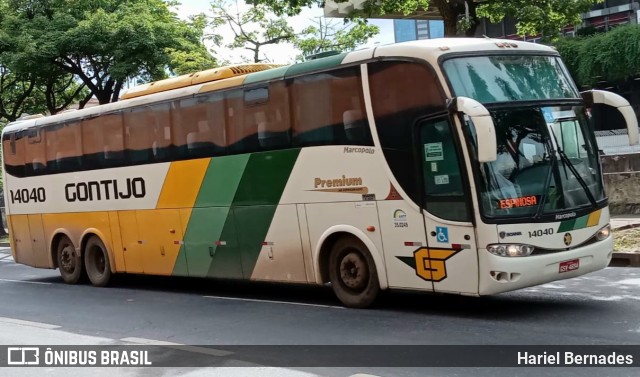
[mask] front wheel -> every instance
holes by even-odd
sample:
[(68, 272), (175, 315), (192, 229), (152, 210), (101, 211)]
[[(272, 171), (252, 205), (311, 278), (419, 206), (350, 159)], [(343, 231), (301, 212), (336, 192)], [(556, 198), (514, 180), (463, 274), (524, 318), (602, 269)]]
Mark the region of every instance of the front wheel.
[(82, 271), (83, 267), (81, 257), (68, 237), (64, 236), (58, 241), (56, 252), (57, 264), (60, 274), (66, 284), (77, 284), (82, 275)]
[(365, 245), (355, 237), (343, 237), (336, 242), (331, 251), (329, 262), (329, 276), (332, 288), (337, 297), (345, 306), (353, 308), (365, 308), (371, 305), (375, 300), (380, 289), (378, 279), (377, 272), (374, 261)]
[(93, 286), (102, 287), (107, 285), (111, 276), (111, 272), (107, 250), (103, 243), (99, 238), (94, 236), (89, 239), (85, 247), (84, 255), (85, 267), (89, 279)]

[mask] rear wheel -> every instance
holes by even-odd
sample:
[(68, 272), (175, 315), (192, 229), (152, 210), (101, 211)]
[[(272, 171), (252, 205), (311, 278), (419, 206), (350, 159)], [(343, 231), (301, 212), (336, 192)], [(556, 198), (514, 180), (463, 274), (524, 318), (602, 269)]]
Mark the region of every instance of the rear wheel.
[(56, 251), (57, 265), (64, 282), (68, 284), (76, 284), (81, 279), (83, 266), (80, 254), (76, 250), (74, 246), (68, 237), (64, 236), (58, 242)]
[(333, 290), (336, 295), (345, 306), (353, 308), (365, 308), (371, 305), (375, 300), (380, 289), (378, 279), (377, 272), (374, 261), (365, 245), (359, 240), (354, 237), (343, 237), (336, 242), (332, 248), (329, 260), (329, 276)]
[(111, 272), (107, 250), (102, 241), (97, 237), (93, 236), (87, 241), (84, 252), (84, 259), (86, 272), (89, 279), (94, 286), (102, 287), (107, 285), (111, 276)]

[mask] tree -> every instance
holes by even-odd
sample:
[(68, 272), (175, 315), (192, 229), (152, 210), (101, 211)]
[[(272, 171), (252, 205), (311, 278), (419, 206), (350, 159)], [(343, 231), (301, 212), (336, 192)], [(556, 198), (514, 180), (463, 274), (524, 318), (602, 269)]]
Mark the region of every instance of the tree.
[[(123, 85), (129, 77), (140, 77), (146, 80), (165, 78), (173, 63), (184, 68), (185, 54), (190, 54), (200, 67), (204, 65), (214, 68), (216, 61), (207, 52), (200, 39), (202, 32), (193, 22), (180, 21), (162, 0), (77, 0), (70, 7), (67, 1), (48, 1), (14, 0), (6, 7), (9, 15), (0, 20), (0, 29), (4, 31), (4, 39), (16, 41), (9, 49), (15, 66), (20, 66), (22, 70), (42, 77), (43, 67), (49, 72), (55, 72), (54, 68), (72, 76), (89, 90), (102, 104), (117, 100)], [(55, 82), (51, 76), (47, 82)]]
[[(237, 1), (234, 3), (224, 0), (215, 0), (212, 4), (212, 11), (211, 24), (214, 30), (224, 26), (228, 26), (234, 34), (232, 42), (226, 45), (229, 48), (243, 48), (252, 52), (252, 62), (258, 63), (267, 59), (261, 51), (261, 47), (291, 41), (295, 36), (293, 28), (289, 26), (287, 20), (283, 17), (274, 16), (265, 6), (259, 5), (250, 7), (245, 12), (241, 12)], [(220, 35), (215, 34), (211, 36), (216, 43), (220, 44), (223, 41)]]
[(600, 82), (617, 83), (639, 77), (640, 73), (640, 26), (636, 25), (627, 25), (618, 27), (606, 33), (596, 34), (590, 37), (580, 38), (564, 38), (555, 42), (555, 46), (558, 50), (574, 78), (581, 85), (588, 85), (593, 86)]
[(230, 3), (225, 0), (216, 0), (212, 5), (213, 14), (211, 18), (211, 24), (215, 32), (210, 36), (218, 45), (222, 44), (222, 36), (216, 32), (223, 26), (228, 26), (233, 34), (233, 40), (225, 46), (231, 48), (243, 48), (252, 52), (251, 61), (256, 63), (268, 60), (262, 47), (282, 43), (290, 43), (302, 52), (298, 59), (302, 60), (304, 56), (326, 51), (348, 51), (365, 42), (380, 31), (377, 26), (369, 25), (363, 20), (345, 23), (340, 21), (321, 18), (312, 25), (298, 32), (291, 27), (285, 17), (279, 17), (270, 12), (266, 6), (261, 5), (251, 6), (242, 11), (238, 3)]
[(306, 56), (326, 51), (346, 51), (351, 50), (364, 43), (379, 32), (378, 26), (368, 24), (362, 20), (357, 20), (352, 23), (346, 23), (335, 20), (328, 20), (321, 17), (315, 24), (306, 28), (298, 35), (294, 41), (294, 46), (301, 50), (302, 56)]
[[(493, 22), (499, 22), (507, 16), (511, 16), (518, 20), (517, 28), (520, 35), (536, 35), (541, 34), (552, 37), (558, 34), (562, 27), (580, 23), (580, 13), (588, 11), (593, 5), (604, 0), (487, 0), (483, 1), (465, 0), (364, 0), (363, 9), (351, 13), (350, 18), (367, 18), (378, 15), (393, 14), (401, 14), (408, 15), (420, 10), (436, 8), (443, 17), (446, 36), (454, 36), (463, 33), (469, 36), (473, 36), (478, 25), (478, 18), (487, 17)], [(278, 14), (294, 15), (299, 13), (303, 7), (309, 7), (325, 4), (321, 0), (251, 0), (252, 4), (261, 4), (269, 7)], [(341, 2), (347, 0), (337, 0)]]

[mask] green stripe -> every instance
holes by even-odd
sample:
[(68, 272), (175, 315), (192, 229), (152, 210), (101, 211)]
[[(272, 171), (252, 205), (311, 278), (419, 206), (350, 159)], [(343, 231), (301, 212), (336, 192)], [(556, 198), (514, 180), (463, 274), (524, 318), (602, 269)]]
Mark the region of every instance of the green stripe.
[[(173, 271), (174, 275), (185, 275), (202, 277), (247, 278), (251, 276), (274, 215), (300, 150), (286, 150), (212, 158), (199, 191), (184, 237), (184, 242)], [(219, 241), (225, 243), (216, 245)]]
[(283, 78), (286, 72), (290, 66), (284, 66), (286, 67), (281, 67), (267, 70), (248, 74), (243, 83), (245, 85), (251, 84), (253, 83), (269, 81)]
[(347, 55), (347, 53), (340, 53), (342, 54), (333, 55), (328, 57), (316, 59), (301, 63), (293, 65), (287, 70), (285, 77), (288, 77), (310, 72), (326, 70), (330, 68), (339, 66)]
[(573, 230), (574, 229), (581, 229), (586, 227), (588, 220), (589, 215), (588, 215), (576, 219)]
[(195, 207), (224, 206), (230, 206), (232, 202), (250, 157), (249, 153), (244, 155), (229, 156), (213, 158), (210, 163), (202, 183), (196, 202)]
[(572, 230), (576, 221), (576, 219), (571, 219), (573, 220), (568, 220), (561, 222), (561, 223), (558, 229), (558, 233), (565, 232)]
[(219, 248), (240, 258), (242, 269), (242, 276), (230, 276), (229, 271), (237, 271), (229, 263), (235, 263), (235, 259), (227, 258), (222, 263), (214, 258), (209, 268), (208, 277), (242, 277), (247, 278), (251, 276), (261, 250), (263, 242), (273, 219), (274, 214), (299, 153), (299, 149), (251, 154), (232, 204), (232, 210), (227, 219), (227, 223), (234, 223), (238, 226), (225, 225), (221, 238), (227, 240), (236, 239), (237, 243)]

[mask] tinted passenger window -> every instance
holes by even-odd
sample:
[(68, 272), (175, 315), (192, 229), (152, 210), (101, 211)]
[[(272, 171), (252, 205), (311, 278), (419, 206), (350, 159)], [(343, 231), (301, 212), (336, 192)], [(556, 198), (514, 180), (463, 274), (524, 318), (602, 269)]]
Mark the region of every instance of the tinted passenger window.
[(79, 121), (71, 123), (61, 124), (45, 127), (46, 133), (45, 137), (46, 141), (46, 159), (51, 166), (47, 167), (50, 172), (68, 172), (82, 167), (82, 141), (81, 137), (82, 133)]
[(427, 66), (411, 62), (395, 61), (374, 62), (369, 65), (369, 79), (373, 108), (379, 140), (389, 167), (400, 185), (416, 204), (420, 203), (419, 185), (415, 178), (416, 170), (416, 163), (414, 159), (413, 128), (418, 118), (445, 111), (445, 100), (436, 76)]
[(174, 112), (172, 128), (174, 134), (173, 141), (177, 148), (179, 158), (188, 158), (207, 157), (225, 154), (227, 144), (225, 140), (224, 129), (225, 124), (223, 106), (224, 96), (219, 93), (212, 93), (176, 101), (177, 107), (172, 112)]
[(123, 130), (122, 115), (120, 112), (82, 120), (81, 125), (82, 131), (83, 153), (83, 160), (84, 168), (91, 169), (111, 167), (117, 166), (124, 162), (124, 151)]
[(11, 175), (20, 177), (24, 175), (25, 161), (25, 142), (24, 133), (17, 133), (6, 134), (4, 135), (2, 147), (4, 163), (6, 172)]
[(336, 144), (372, 145), (371, 137), (363, 100), (361, 79), (359, 67), (350, 67), (332, 71), (294, 78), (291, 87), (294, 146), (306, 146)]

